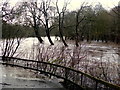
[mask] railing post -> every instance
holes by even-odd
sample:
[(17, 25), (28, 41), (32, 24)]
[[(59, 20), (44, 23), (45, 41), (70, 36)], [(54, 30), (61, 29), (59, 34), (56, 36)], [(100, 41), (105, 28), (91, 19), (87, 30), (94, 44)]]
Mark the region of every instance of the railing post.
[(81, 87), (83, 84), (83, 74), (81, 74)]
[(38, 63), (37, 61), (37, 63), (37, 71), (39, 66)]
[[(49, 68), (51, 74), (52, 70), (52, 65), (50, 63), (50, 70)], [(51, 78), (52, 75), (50, 74), (49, 78)]]
[(68, 77), (68, 70), (69, 69), (65, 68), (65, 77), (66, 81)]
[(96, 80), (95, 90), (97, 90), (98, 82)]
[(68, 70), (69, 69), (65, 68), (65, 79), (64, 81), (66, 88), (68, 84), (67, 80), (68, 78)]
[(39, 62), (37, 60), (36, 64), (37, 62), (37, 75), (39, 75), (39, 70), (38, 72), (39, 68)]

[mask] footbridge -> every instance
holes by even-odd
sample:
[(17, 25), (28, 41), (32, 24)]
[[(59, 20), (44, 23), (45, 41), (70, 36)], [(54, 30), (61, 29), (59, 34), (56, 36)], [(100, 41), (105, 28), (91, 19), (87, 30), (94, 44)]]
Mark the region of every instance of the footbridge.
[(26, 69), (30, 69), (46, 75), (50, 77), (53, 76), (55, 76), (56, 77), (64, 80), (64, 83), (63, 84), (67, 90), (90, 90), (88, 89), (93, 90), (120, 90), (120, 86), (112, 84), (102, 80), (96, 78), (90, 75), (83, 72), (79, 71), (66, 67), (50, 63), (46, 62), (37, 61), (33, 60), (21, 59), (22, 58), (6, 57), (1, 57), (1, 64), (6, 65), (8, 65), (12, 66), (19, 67)]

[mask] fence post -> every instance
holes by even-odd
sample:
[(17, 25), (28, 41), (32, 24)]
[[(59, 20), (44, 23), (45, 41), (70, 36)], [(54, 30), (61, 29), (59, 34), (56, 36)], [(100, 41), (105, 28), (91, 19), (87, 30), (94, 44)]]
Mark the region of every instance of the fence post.
[(96, 80), (95, 90), (97, 90), (98, 82)]
[(68, 70), (69, 69), (65, 68), (65, 77), (66, 81), (68, 77)]
[(68, 83), (67, 82), (68, 74), (68, 70), (69, 69), (65, 68), (65, 79), (64, 82), (66, 87)]
[[(50, 70), (49, 68), (51, 74), (52, 72), (52, 65), (50, 63)], [(52, 75), (50, 74), (49, 78), (51, 78)]]
[(37, 62), (37, 71), (39, 66), (38, 64), (38, 60)]
[(81, 74), (81, 87), (83, 84), (83, 74)]

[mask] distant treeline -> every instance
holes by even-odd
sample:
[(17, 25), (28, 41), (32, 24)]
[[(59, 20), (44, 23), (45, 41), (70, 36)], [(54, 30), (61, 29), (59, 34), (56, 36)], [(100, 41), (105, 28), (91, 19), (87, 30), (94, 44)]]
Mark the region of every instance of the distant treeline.
[[(32, 28), (28, 26), (18, 25), (13, 24), (9, 24), (4, 21), (2, 23), (2, 38), (11, 38), (22, 37), (20, 38), (29, 37), (35, 37), (35, 34)], [(42, 33), (40, 34), (43, 36), (46, 34)]]
[[(16, 24), (12, 24), (6, 23), (4, 20), (2, 23), (2, 38), (5, 38), (3, 39), (8, 38), (14, 38), (19, 37), (23, 38), (32, 37), (36, 37), (35, 33), (32, 27), (29, 26), (25, 26)], [(40, 27), (39, 30), (40, 35), (44, 37), (45, 35), (46, 37), (45, 31), (43, 27)], [(52, 32), (51, 30), (51, 36), (57, 36), (55, 35), (59, 36), (58, 33), (58, 31), (57, 33), (54, 29)]]

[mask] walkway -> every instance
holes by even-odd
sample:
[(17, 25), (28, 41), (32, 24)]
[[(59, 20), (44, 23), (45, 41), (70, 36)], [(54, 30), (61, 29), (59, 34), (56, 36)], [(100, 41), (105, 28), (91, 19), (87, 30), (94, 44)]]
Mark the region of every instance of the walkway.
[(32, 88), (30, 89), (35, 90), (39, 88), (39, 89), (41, 88), (45, 88), (55, 90), (64, 90), (62, 85), (56, 80), (58, 79), (53, 78), (55, 79), (51, 79), (41, 74), (41, 76), (40, 74), (38, 78), (38, 74), (37, 76), (34, 71), (27, 70), (22, 68), (16, 67), (7, 66), (7, 67), (0, 64), (0, 86), (4, 89), (2, 90), (6, 90), (3, 88), (17, 88), (13, 90), (17, 90), (19, 88), (23, 88), (22, 90), (29, 88)]

